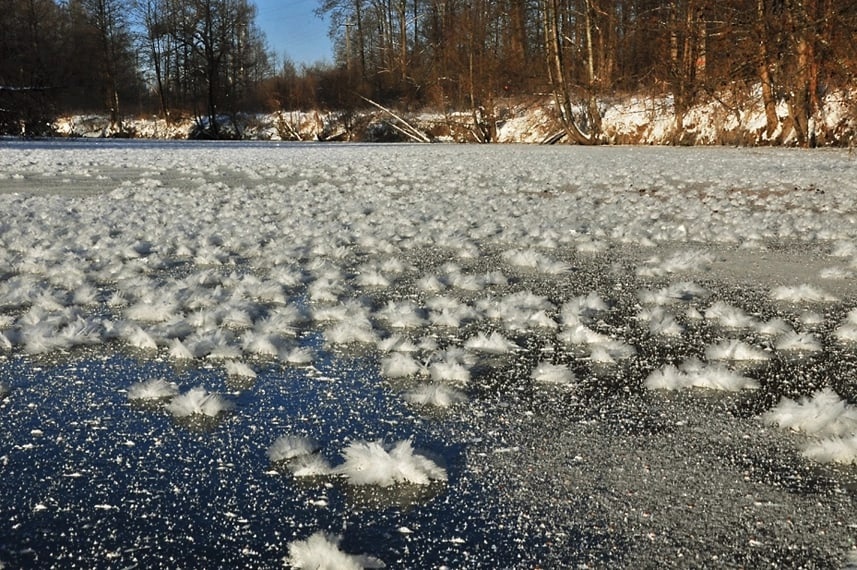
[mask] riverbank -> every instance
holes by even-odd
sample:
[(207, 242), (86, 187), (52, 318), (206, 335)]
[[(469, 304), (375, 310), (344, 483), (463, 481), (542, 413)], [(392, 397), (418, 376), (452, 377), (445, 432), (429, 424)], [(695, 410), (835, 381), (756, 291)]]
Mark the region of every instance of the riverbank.
[[(441, 142), (485, 142), (485, 133), (495, 133), (493, 142), (538, 144), (550, 141), (563, 130), (550, 97), (533, 97), (529, 99), (500, 100), (492, 113), (418, 111), (394, 114), (374, 109), (354, 111), (296, 111), (221, 117), (218, 126), (219, 137), (239, 140), (393, 142), (404, 142), (423, 139)], [(769, 134), (760, 98), (722, 95), (694, 105), (684, 115), (681, 132), (677, 130), (673, 103), (670, 97), (627, 97), (601, 101), (602, 129), (601, 144), (768, 146), (795, 146), (797, 142), (785, 100), (776, 109), (781, 124)], [(195, 139), (211, 136), (207, 124), (191, 117), (174, 118), (170, 122), (158, 117), (126, 118), (121, 127), (111, 126), (107, 116), (89, 114), (62, 117), (52, 125), (53, 132), (62, 137), (124, 137), (154, 139)], [(857, 107), (852, 93), (838, 92), (827, 95), (812, 122), (814, 144), (818, 146), (851, 147), (857, 139)]]

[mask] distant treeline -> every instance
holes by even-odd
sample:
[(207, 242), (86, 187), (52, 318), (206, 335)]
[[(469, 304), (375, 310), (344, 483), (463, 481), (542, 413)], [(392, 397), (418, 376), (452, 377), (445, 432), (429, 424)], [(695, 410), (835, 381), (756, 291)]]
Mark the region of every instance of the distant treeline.
[(271, 54), (257, 25), (255, 5), (245, 0), (0, 0), (0, 131), (38, 133), (55, 113), (105, 111), (121, 134), (123, 115), (195, 116), (204, 136), (220, 136), (217, 119), (244, 111), (327, 109), (351, 110), (368, 105), (368, 99), (398, 109), (469, 110), (482, 140), (495, 140), (495, 102), (502, 98), (550, 94), (566, 139), (581, 144), (601, 141), (600, 100), (636, 94), (672, 96), (677, 139), (687, 111), (702, 98), (721, 98), (725, 106), (743, 98), (759, 98), (765, 108), (767, 136), (776, 142), (777, 133), (792, 133), (799, 144), (810, 145), (814, 141), (813, 122), (825, 94), (839, 89), (853, 92), (857, 75), (857, 2), (837, 0), (319, 0), (318, 13), (329, 15), (336, 61), (298, 67)]
[(96, 111), (108, 113), (116, 133), (123, 133), (122, 116), (156, 111), (168, 118), (175, 113), (192, 113), (212, 136), (218, 136), (216, 117), (261, 104), (254, 97), (264, 83), (274, 76), (264, 38), (255, 23), (256, 6), (245, 0), (0, 0), (3, 12), (0, 22), (0, 86), (0, 122), (4, 131), (40, 134), (53, 115), (79, 111)]

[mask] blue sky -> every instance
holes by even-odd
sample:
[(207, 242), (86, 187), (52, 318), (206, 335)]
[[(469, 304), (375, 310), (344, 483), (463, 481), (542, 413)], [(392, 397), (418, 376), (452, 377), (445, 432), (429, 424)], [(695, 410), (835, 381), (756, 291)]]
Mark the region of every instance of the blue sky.
[(328, 37), (328, 23), (315, 15), (313, 11), (319, 4), (318, 0), (254, 0), (257, 7), (257, 23), (264, 32), (272, 50), (280, 57), (285, 53), (296, 65), (313, 63), (323, 60), (332, 62), (331, 42)]

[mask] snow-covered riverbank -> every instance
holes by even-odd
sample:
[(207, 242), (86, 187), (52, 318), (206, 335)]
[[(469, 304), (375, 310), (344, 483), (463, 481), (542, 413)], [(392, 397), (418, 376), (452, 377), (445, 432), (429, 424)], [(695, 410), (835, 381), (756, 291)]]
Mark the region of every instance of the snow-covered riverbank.
[(212, 565), (313, 567), (322, 558), (395, 568), (604, 567), (842, 567), (855, 558), (857, 462), (857, 161), (845, 151), (501, 146), (46, 141), (38, 144), (3, 142), (0, 162), (0, 474), (1, 560), (9, 565), (191, 567)]
[[(782, 124), (768, 135), (765, 115), (759, 96), (739, 99), (724, 95), (719, 98), (697, 103), (689, 109), (682, 122), (682, 132), (677, 134), (673, 103), (670, 97), (628, 97), (602, 101), (600, 106), (603, 126), (602, 142), (610, 144), (765, 146), (794, 146), (796, 142), (786, 103), (782, 102), (776, 110)], [(401, 125), (388, 114), (375, 110), (354, 112), (284, 112), (223, 118), (221, 128), (225, 137), (252, 140), (327, 141), (346, 140), (370, 142), (409, 141), (408, 137), (389, 124)], [(553, 104), (548, 98), (536, 98), (526, 101), (499, 101), (493, 117), (498, 143), (542, 143), (561, 130)], [(827, 95), (812, 123), (815, 141), (820, 146), (853, 147), (857, 130), (857, 114), (852, 93), (836, 92)], [(424, 112), (403, 114), (411, 125), (435, 140), (449, 142), (478, 142), (471, 111), (446, 113)], [(190, 117), (170, 123), (154, 118), (129, 118), (124, 122), (125, 136), (152, 139), (192, 139), (199, 127)], [(52, 128), (59, 136), (92, 138), (117, 135), (116, 130), (103, 115), (80, 115), (60, 118)]]

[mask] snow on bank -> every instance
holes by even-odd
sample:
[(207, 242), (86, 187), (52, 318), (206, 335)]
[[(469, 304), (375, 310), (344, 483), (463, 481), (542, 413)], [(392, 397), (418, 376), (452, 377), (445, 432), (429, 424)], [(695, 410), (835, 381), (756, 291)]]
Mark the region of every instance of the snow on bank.
[[(783, 132), (782, 127), (770, 137), (766, 133), (766, 119), (759, 92), (750, 97), (734, 102), (728, 97), (700, 102), (690, 108), (683, 119), (683, 135), (676, 137), (673, 104), (670, 96), (636, 97), (619, 100), (605, 100), (601, 103), (603, 142), (614, 144), (649, 144), (742, 145), (769, 145), (779, 137), (780, 143), (787, 146), (795, 144), (794, 130)], [(381, 141), (397, 140), (401, 136), (385, 124), (388, 117), (376, 111), (364, 111), (358, 120), (342, 113), (313, 111), (307, 112), (294, 111), (267, 114), (243, 115), (234, 120), (223, 116), (221, 130), (229, 138), (256, 140), (348, 140)], [(561, 130), (552, 100), (545, 99), (536, 104), (501, 103), (497, 110), (497, 141), (503, 143), (540, 143)], [(821, 145), (849, 146), (857, 133), (857, 114), (846, 92), (827, 93), (814, 121)], [(437, 140), (451, 142), (472, 142), (472, 115), (468, 113), (443, 114), (424, 112), (409, 116), (410, 122), (424, 132), (437, 133)], [(127, 118), (124, 123), (126, 131), (134, 137), (152, 139), (190, 139), (200, 126), (190, 117), (168, 123), (159, 118)], [(70, 137), (104, 137), (118, 134), (105, 117), (96, 115), (75, 115), (58, 119), (52, 127), (58, 135)], [(788, 107), (783, 102), (776, 109), (781, 122), (788, 122)], [(351, 124), (364, 125), (351, 132)]]
[[(780, 128), (769, 137), (766, 132), (766, 119), (759, 89), (749, 97), (735, 97), (729, 94), (696, 103), (686, 113), (682, 122), (683, 132), (677, 138), (675, 131), (674, 103), (671, 96), (637, 97), (603, 103), (602, 108), (604, 130), (607, 140), (614, 143), (653, 144), (670, 144), (674, 143), (704, 145), (761, 145), (770, 144), (779, 137), (783, 145), (795, 144), (795, 132), (791, 129), (784, 132), (782, 127), (789, 115), (787, 104), (782, 101), (776, 108), (781, 123)], [(815, 121), (822, 144), (850, 145), (857, 131), (857, 116), (849, 93), (835, 92), (825, 95)]]

